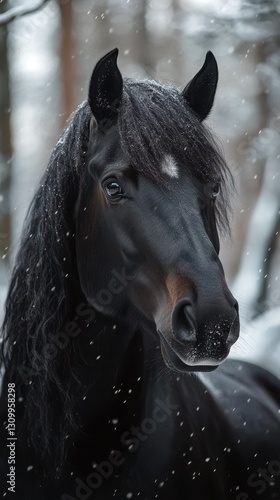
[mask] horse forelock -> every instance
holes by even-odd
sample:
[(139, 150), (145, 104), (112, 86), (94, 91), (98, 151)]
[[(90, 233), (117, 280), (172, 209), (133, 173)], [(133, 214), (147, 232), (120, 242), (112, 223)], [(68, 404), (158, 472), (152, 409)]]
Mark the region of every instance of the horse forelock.
[(164, 167), (166, 158), (172, 158), (173, 162), (171, 176), (178, 176), (177, 164), (184, 165), (193, 176), (201, 181), (202, 190), (208, 184), (218, 180), (221, 185), (221, 192), (216, 204), (216, 217), (220, 229), (229, 233), (230, 194), (234, 189), (233, 178), (223, 156), (221, 149), (210, 130), (203, 124), (199, 120), (188, 107), (178, 88), (171, 86), (164, 86), (152, 80), (136, 81), (125, 78), (123, 93), (118, 120), (118, 127), (120, 136), (121, 146), (130, 164), (141, 173), (151, 177), (159, 183), (168, 184), (170, 180), (170, 164), (168, 176)]

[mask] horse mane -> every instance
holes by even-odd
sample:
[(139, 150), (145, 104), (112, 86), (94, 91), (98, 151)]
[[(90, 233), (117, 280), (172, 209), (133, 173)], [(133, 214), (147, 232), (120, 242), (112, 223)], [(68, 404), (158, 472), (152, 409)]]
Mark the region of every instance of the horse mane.
[[(80, 384), (74, 349), (75, 342), (71, 342), (54, 357), (45, 355), (51, 336), (60, 331), (67, 320), (72, 320), (77, 302), (76, 293), (80, 293), (79, 280), (76, 264), (73, 214), (83, 173), (86, 169), (91, 113), (88, 103), (84, 102), (76, 111), (53, 151), (44, 175), (27, 214), (20, 246), (16, 259), (7, 296), (5, 317), (2, 329), (1, 366), (5, 368), (5, 383), (16, 382), (17, 396), (23, 397), (24, 415), (23, 436), (28, 437), (29, 445), (44, 463), (59, 466), (66, 452), (65, 435), (75, 428), (74, 395), (73, 384)], [(222, 184), (222, 193), (217, 204), (217, 217), (222, 227), (228, 227), (228, 197), (226, 189), (226, 180), (230, 175), (219, 149), (210, 133), (185, 105), (177, 88), (162, 86), (152, 81), (136, 82), (125, 78), (122, 102), (119, 111), (118, 124), (121, 146), (132, 166), (145, 174), (160, 179), (159, 161), (165, 153), (173, 154), (180, 161), (184, 162), (193, 174), (205, 184), (218, 178)], [(33, 363), (32, 372), (29, 377), (28, 368), (34, 355), (38, 362)], [(61, 417), (59, 423), (55, 417), (56, 413)]]
[(54, 464), (54, 457), (63, 445), (63, 441), (56, 436), (53, 408), (61, 409), (61, 422), (57, 434), (67, 435), (67, 430), (73, 426), (71, 376), (68, 382), (63, 374), (67, 373), (75, 378), (75, 373), (71, 365), (70, 344), (69, 349), (63, 349), (53, 360), (46, 351), (49, 347), (51, 337), (63, 327), (68, 319), (73, 319), (75, 308), (75, 291), (78, 281), (75, 263), (73, 213), (78, 191), (80, 171), (84, 168), (89, 131), (90, 111), (88, 104), (84, 102), (75, 113), (54, 149), (42, 180), (29, 209), (24, 225), (22, 238), (16, 259), (6, 300), (6, 311), (2, 329), (3, 339), (1, 350), (1, 365), (6, 368), (5, 383), (12, 382), (16, 384), (17, 397), (22, 397), (25, 410), (23, 435), (29, 435), (29, 444), (42, 455), (47, 463), (49, 458)]

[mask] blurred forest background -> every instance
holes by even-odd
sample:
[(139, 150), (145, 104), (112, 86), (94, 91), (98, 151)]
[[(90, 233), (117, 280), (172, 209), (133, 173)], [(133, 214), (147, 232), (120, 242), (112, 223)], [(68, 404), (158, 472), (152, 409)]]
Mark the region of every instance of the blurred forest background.
[(207, 123), (219, 138), (234, 176), (237, 188), (234, 204), (232, 240), (222, 240), (221, 256), (230, 285), (240, 303), (243, 326), (252, 325), (252, 320), (265, 311), (276, 311), (278, 334), (280, 321), (280, 101), (280, 2), (276, 0), (42, 0), (32, 1), (0, 0), (0, 180), (1, 184), (0, 205), (0, 273), (1, 300), (3, 304), (11, 264), (19, 241), (24, 216), (52, 149), (71, 113), (87, 95), (88, 82), (94, 65), (101, 56), (115, 47), (120, 49), (119, 66), (123, 74), (136, 77), (152, 76), (164, 82), (172, 82), (183, 87), (201, 67), (207, 50), (212, 50), (218, 60), (220, 79), (214, 107)]

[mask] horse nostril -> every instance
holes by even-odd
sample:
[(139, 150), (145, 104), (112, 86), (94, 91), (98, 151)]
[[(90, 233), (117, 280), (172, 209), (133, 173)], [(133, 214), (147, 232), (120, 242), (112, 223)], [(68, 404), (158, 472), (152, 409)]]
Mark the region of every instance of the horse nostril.
[(172, 323), (173, 333), (176, 339), (182, 342), (192, 341), (196, 341), (196, 331), (193, 306), (191, 300), (183, 300), (178, 303), (175, 308), (173, 312), (172, 319)]
[(191, 317), (193, 313), (193, 307), (191, 303), (187, 303), (187, 304), (183, 306), (184, 313), (187, 318), (190, 314)]

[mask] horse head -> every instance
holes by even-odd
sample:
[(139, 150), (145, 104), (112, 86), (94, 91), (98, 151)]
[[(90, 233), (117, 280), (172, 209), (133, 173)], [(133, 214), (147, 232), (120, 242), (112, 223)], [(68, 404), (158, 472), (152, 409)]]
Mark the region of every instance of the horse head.
[(89, 104), (92, 112), (89, 147), (87, 155), (87, 168), (79, 194), (75, 212), (78, 272), (82, 289), (90, 304), (103, 314), (113, 317), (121, 316), (133, 325), (142, 324), (147, 334), (159, 336), (163, 358), (168, 366), (179, 371), (205, 371), (214, 369), (226, 358), (232, 345), (237, 339), (239, 331), (238, 305), (227, 286), (219, 255), (218, 223), (226, 221), (227, 200), (226, 187), (227, 168), (212, 136), (202, 122), (210, 112), (214, 99), (218, 77), (217, 63), (212, 53), (208, 52), (203, 66), (182, 92), (172, 87), (164, 87), (153, 81), (138, 82), (123, 78), (117, 66), (117, 48), (100, 60), (93, 71), (89, 88)]

